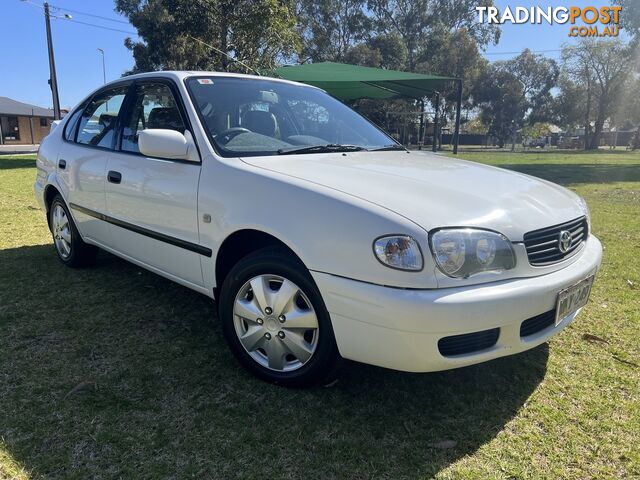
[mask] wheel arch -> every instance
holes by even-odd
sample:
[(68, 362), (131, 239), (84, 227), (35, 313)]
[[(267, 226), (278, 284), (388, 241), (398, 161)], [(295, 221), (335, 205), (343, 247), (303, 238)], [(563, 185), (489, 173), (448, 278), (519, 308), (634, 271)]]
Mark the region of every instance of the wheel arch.
[(46, 212), (47, 224), (51, 230), (49, 211), (50, 212), (52, 202), (56, 195), (60, 195), (62, 198), (62, 194), (56, 186), (52, 184), (47, 184), (44, 190), (44, 203)]
[(260, 249), (269, 247), (280, 248), (289, 254), (303, 265), (305, 264), (292, 248), (280, 239), (273, 235), (260, 230), (252, 229), (242, 229), (233, 232), (225, 238), (217, 252), (215, 263), (215, 272), (216, 286), (214, 293), (217, 299), (220, 289), (227, 275), (236, 263), (249, 254)]
[(49, 184), (45, 187), (44, 194), (44, 200), (47, 212), (48, 213), (50, 209), (50, 207), (54, 197), (57, 195), (61, 195), (61, 193), (56, 186), (52, 185), (53, 184)]

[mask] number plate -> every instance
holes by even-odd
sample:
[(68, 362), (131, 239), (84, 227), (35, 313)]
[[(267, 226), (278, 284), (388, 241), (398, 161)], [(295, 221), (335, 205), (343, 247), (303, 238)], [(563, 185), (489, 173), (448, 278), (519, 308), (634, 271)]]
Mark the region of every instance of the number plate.
[(563, 319), (570, 315), (587, 303), (593, 282), (595, 276), (591, 275), (591, 276), (583, 280), (578, 283), (559, 292), (557, 302), (555, 325), (557, 325), (561, 323)]

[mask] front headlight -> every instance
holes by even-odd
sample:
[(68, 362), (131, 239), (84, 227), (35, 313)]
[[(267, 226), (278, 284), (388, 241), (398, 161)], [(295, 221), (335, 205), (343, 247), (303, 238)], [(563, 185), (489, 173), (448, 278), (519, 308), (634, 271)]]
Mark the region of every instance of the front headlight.
[(421, 251), (417, 242), (411, 237), (407, 235), (394, 235), (388, 236), (380, 237), (374, 241), (373, 248), (376, 257), (383, 265), (393, 268), (410, 271), (420, 271), (423, 267), (423, 259)]
[(583, 197), (579, 197), (579, 204), (581, 209), (586, 217), (589, 230), (589, 233), (591, 230), (591, 220), (590, 211), (588, 205), (586, 201)]
[(448, 276), (458, 278), (465, 278), (480, 272), (491, 271), (500, 271), (514, 268), (516, 263), (515, 255), (510, 242), (504, 235), (491, 231), (467, 228), (452, 228), (438, 230), (430, 236), (430, 244), (433, 256), (439, 269)]

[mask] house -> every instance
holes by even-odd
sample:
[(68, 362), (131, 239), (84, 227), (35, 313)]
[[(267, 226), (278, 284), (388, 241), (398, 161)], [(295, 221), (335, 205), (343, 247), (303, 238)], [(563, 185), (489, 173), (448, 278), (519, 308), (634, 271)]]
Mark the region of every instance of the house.
[(7, 97), (0, 96), (0, 144), (14, 145), (27, 144), (39, 144), (44, 137), (49, 133), (54, 114), (53, 110), (48, 109), (16, 101)]

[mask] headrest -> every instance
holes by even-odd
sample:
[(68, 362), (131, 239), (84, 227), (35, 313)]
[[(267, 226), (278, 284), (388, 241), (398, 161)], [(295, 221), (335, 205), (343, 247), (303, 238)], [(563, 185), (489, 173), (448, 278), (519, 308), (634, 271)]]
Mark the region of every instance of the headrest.
[(258, 110), (253, 110), (245, 113), (242, 118), (242, 127), (246, 128), (254, 132), (267, 136), (274, 137), (277, 130), (277, 122), (275, 116), (269, 112)]
[(115, 122), (117, 118), (117, 113), (113, 112), (108, 112), (100, 114), (99, 119), (99, 124), (104, 128), (112, 128), (115, 126)]
[(170, 129), (184, 132), (184, 125), (178, 110), (174, 107), (156, 107), (150, 111), (146, 127), (152, 129)]

